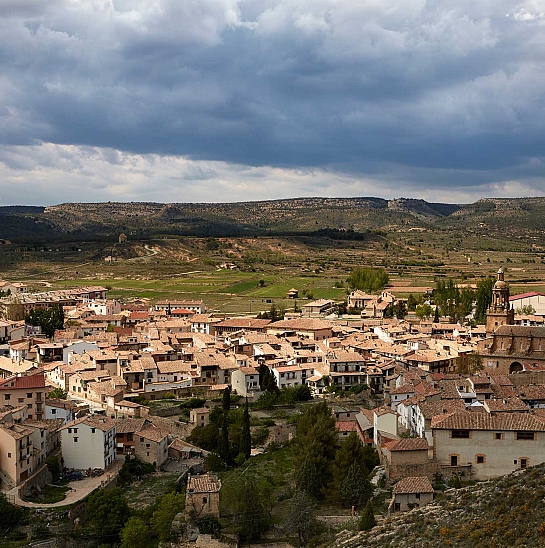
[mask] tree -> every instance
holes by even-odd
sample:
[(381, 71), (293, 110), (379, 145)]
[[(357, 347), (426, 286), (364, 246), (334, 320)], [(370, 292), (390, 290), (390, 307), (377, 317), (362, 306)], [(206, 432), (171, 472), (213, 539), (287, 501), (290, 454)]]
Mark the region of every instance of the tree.
[(372, 504), (369, 499), (359, 522), (359, 531), (367, 531), (371, 529), (376, 526)]
[(26, 324), (34, 326), (41, 327), (43, 334), (50, 338), (54, 336), (55, 330), (64, 328), (64, 311), (62, 305), (56, 305), (48, 309), (39, 309), (31, 310), (24, 318)]
[(59, 387), (58, 387), (48, 393), (48, 398), (51, 399), (67, 399), (67, 391)]
[(410, 294), (409, 295), (407, 301), (407, 307), (409, 311), (415, 311), (417, 307), (417, 302), (415, 298), (412, 293)]
[(228, 386), (223, 390), (222, 401), (222, 407), (224, 412), (229, 412), (231, 404), (230, 395), (231, 397), (231, 388), (232, 387)]
[(335, 421), (330, 409), (325, 401), (309, 407), (304, 414), (298, 418), (296, 436), (296, 453), (300, 465), (297, 471), (298, 487), (303, 488), (311, 495), (316, 497), (320, 495), (320, 490), (326, 487), (332, 476), (331, 463), (334, 457), (337, 438), (335, 427)]
[(99, 538), (116, 540), (121, 530), (130, 516), (130, 510), (126, 499), (123, 495), (121, 489), (117, 488), (111, 490), (106, 490), (102, 489), (94, 491), (88, 498), (86, 510), (89, 521), (95, 533)]
[(387, 318), (393, 318), (394, 316), (399, 319), (403, 319), (407, 313), (407, 309), (405, 303), (401, 301), (397, 301), (394, 303), (388, 305), (384, 311), (384, 316)]
[(440, 321), (439, 306), (437, 305), (435, 306), (434, 319), (434, 323), (439, 323)]
[(259, 367), (259, 378), (260, 386), (262, 391), (278, 393), (279, 389), (277, 385), (276, 379), (274, 375), (270, 370), (266, 364), (262, 363)]
[(430, 304), (424, 303), (425, 304), (417, 305), (415, 311), (415, 315), (420, 319), (425, 319), (429, 318), (433, 314), (433, 310)]
[(363, 465), (365, 458), (364, 447), (358, 436), (355, 432), (351, 432), (349, 436), (343, 441), (340, 447), (336, 452), (333, 468), (333, 475), (336, 487), (339, 488), (342, 481), (345, 478), (352, 463), (357, 462)]
[(516, 314), (521, 315), (532, 315), (536, 313), (535, 308), (531, 305), (525, 305), (521, 307), (516, 309)]
[(153, 464), (142, 461), (139, 457), (127, 455), (123, 464), (120, 469), (118, 477), (118, 485), (127, 485), (134, 481), (155, 472), (155, 467)]
[(475, 321), (479, 324), (484, 324), (486, 321), (486, 316), (487, 310), (492, 301), (492, 291), (495, 281), (491, 276), (477, 282), (476, 295), (476, 302)]
[(259, 538), (261, 534), (268, 530), (272, 523), (266, 501), (270, 499), (271, 494), (265, 491), (263, 487), (257, 484), (254, 478), (242, 477), (235, 481), (227, 483), (222, 490), (222, 515), (230, 517), (235, 528), (242, 540), (249, 541), (254, 540)]
[(61, 467), (58, 456), (52, 455), (46, 460), (46, 464), (49, 471), (52, 475), (53, 481), (54, 482), (58, 480), (61, 474)]
[(241, 433), (240, 444), (240, 453), (244, 454), (246, 460), (250, 458), (251, 452), (251, 440), (250, 423), (250, 419), (248, 405), (248, 399), (246, 399), (244, 410), (243, 421)]
[(120, 548), (146, 548), (149, 544), (149, 531), (144, 521), (139, 517), (134, 516), (129, 518), (120, 534), (121, 540)]
[(320, 470), (317, 464), (320, 458), (319, 453), (312, 451), (310, 448), (298, 469), (296, 477), (296, 486), (298, 490), (306, 493), (312, 497), (320, 497), (323, 484)]
[(228, 464), (231, 462), (231, 456), (230, 449), (229, 440), (228, 419), (226, 414), (223, 415), (222, 425), (218, 442), (218, 453), (225, 463)]
[(385, 269), (381, 268), (364, 267), (353, 270), (349, 276), (348, 281), (350, 288), (362, 290), (371, 293), (382, 290), (389, 282), (389, 275)]
[[(187, 438), (189, 442), (199, 447), (208, 451), (213, 451), (218, 449), (219, 429), (217, 425), (212, 422), (205, 426), (199, 426), (195, 427)], [(223, 422), (223, 417), (220, 421)]]
[(285, 528), (288, 533), (296, 533), (298, 536), (298, 547), (306, 546), (315, 533), (317, 528), (316, 513), (316, 502), (307, 492), (297, 489), (291, 501), (291, 507), (286, 517)]
[(151, 525), (154, 531), (162, 542), (168, 542), (171, 538), (171, 524), (177, 514), (184, 511), (185, 505), (185, 499), (183, 495), (175, 492), (170, 492), (161, 497), (157, 506), (157, 509), (153, 512), (151, 520)]
[(342, 502), (345, 507), (353, 507), (358, 508), (372, 496), (373, 491), (373, 487), (368, 478), (368, 474), (364, 467), (357, 462), (353, 462), (350, 466), (346, 475), (340, 484), (339, 493)]
[(19, 524), (23, 516), (24, 512), (23, 508), (9, 503), (5, 494), (0, 492), (0, 529), (4, 532), (10, 531)]

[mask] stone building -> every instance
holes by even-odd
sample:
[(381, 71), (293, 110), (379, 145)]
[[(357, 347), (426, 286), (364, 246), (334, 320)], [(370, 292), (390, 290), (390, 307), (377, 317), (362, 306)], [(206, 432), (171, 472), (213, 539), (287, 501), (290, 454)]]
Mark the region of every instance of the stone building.
[(503, 269), (499, 269), (492, 293), (492, 302), (487, 312), (486, 332), (488, 336), (477, 344), (477, 351), (482, 357), (486, 371), (498, 374), (509, 374), (531, 369), (533, 365), (545, 366), (545, 327), (514, 325), (514, 311), (510, 303), (509, 288), (504, 279)]
[(186, 494), (186, 503), (185, 508), (188, 515), (199, 518), (209, 514), (219, 519), (219, 504), (221, 485), (221, 481), (214, 475), (209, 473), (198, 476), (190, 476), (188, 482)]

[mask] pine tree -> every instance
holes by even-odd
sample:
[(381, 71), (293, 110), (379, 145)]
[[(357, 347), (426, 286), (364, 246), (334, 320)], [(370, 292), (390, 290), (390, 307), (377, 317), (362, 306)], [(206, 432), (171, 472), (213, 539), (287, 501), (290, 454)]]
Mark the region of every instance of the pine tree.
[(367, 531), (375, 527), (376, 523), (374, 516), (373, 508), (370, 499), (367, 503), (363, 513), (360, 519), (359, 526), (359, 531)]
[(353, 507), (358, 508), (372, 496), (373, 490), (372, 485), (368, 479), (368, 474), (364, 467), (355, 461), (350, 466), (346, 475), (342, 481), (339, 488), (339, 494), (342, 502), (345, 507)]
[(439, 323), (440, 321), (439, 311), (439, 307), (437, 304), (435, 308), (434, 319), (434, 323)]
[(306, 492), (297, 489), (291, 501), (291, 510), (287, 514), (285, 526), (286, 530), (290, 533), (297, 533), (298, 537), (298, 546), (308, 545), (308, 542), (316, 532), (317, 525), (316, 518), (316, 501)]
[(363, 450), (363, 445), (355, 432), (352, 432), (342, 443), (340, 448), (336, 451), (334, 464), (333, 467), (333, 474), (336, 486), (339, 487), (347, 472), (353, 462), (357, 462), (363, 464), (364, 455)]
[(240, 443), (240, 453), (244, 454), (245, 458), (249, 460), (251, 453), (251, 440), (250, 423), (250, 419), (248, 405), (248, 400), (246, 397), (243, 419), (241, 434)]

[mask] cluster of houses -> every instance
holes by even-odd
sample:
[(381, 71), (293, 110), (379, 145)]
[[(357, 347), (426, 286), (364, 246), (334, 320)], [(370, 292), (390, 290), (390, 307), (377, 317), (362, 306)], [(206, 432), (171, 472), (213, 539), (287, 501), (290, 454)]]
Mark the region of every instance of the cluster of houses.
[[(351, 320), (329, 318), (330, 302), (315, 301), (305, 315), (275, 321), (245, 317), (224, 318), (208, 312), (202, 301), (168, 301), (125, 305), (107, 298), (106, 289), (94, 287), (55, 293), (49, 302), (33, 293), (23, 304), (62, 302), (67, 325), (50, 340), (26, 331), (24, 323), (5, 314), (0, 326), (0, 476), (7, 485), (17, 485), (35, 472), (53, 452), (61, 450), (65, 467), (81, 470), (109, 468), (119, 454), (133, 454), (160, 466), (169, 459), (202, 457), (204, 453), (158, 423), (139, 402), (198, 392), (213, 399), (228, 386), (251, 401), (261, 397), (259, 367), (268, 366), (280, 388), (307, 385), (314, 397), (323, 397), (342, 390), (365, 391), (380, 404), (374, 409), (333, 410), (340, 439), (356, 431), (363, 443), (376, 446), (390, 482), (395, 482), (392, 510), (400, 510), (429, 499), (431, 482), (458, 476), (463, 479), (487, 479), (545, 461), (545, 326), (523, 324), (514, 312), (513, 299), (500, 269), (485, 326), (469, 327), (456, 324), (384, 320), (379, 312), (392, 302), (388, 293), (373, 296), (352, 292), (352, 306), (367, 311)], [(208, 409), (196, 409), (190, 417), (193, 425), (207, 425)], [(68, 400), (48, 400), (46, 394), (56, 387), (67, 391)]]

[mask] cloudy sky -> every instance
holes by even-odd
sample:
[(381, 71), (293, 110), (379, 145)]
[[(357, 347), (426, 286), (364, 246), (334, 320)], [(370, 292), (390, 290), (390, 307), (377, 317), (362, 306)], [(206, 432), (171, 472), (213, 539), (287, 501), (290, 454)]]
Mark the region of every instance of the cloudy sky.
[(47, 204), (75, 201), (233, 201), (305, 196), (345, 196), (418, 197), (433, 201), (470, 202), (485, 196), (545, 196), (545, 0), (109, 0), (0, 0), (0, 204)]

